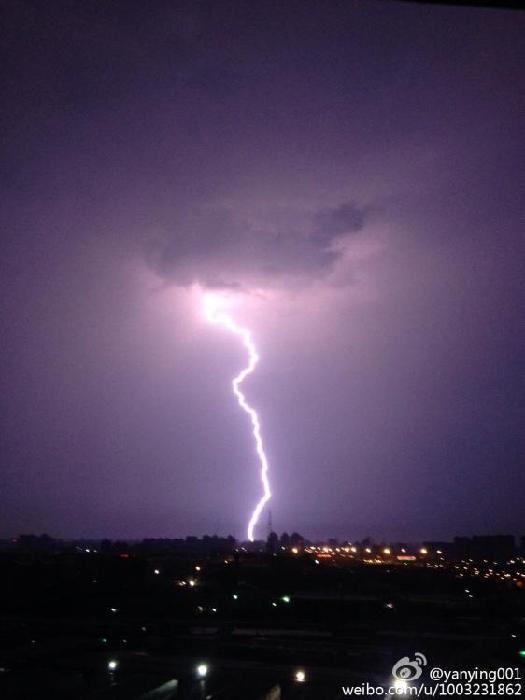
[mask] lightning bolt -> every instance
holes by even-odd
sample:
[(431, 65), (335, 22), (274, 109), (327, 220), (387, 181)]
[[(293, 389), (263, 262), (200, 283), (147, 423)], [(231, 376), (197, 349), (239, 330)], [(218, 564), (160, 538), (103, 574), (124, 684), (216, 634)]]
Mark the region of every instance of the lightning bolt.
[(256, 411), (248, 402), (240, 387), (248, 375), (253, 372), (260, 360), (250, 331), (236, 324), (232, 317), (221, 308), (221, 299), (214, 295), (208, 293), (204, 298), (204, 309), (206, 319), (213, 324), (221, 326), (228, 330), (240, 338), (248, 354), (248, 363), (232, 381), (233, 392), (241, 409), (247, 413), (250, 419), (256, 452), (260, 465), (260, 478), (263, 489), (263, 494), (257, 503), (251, 515), (247, 528), (247, 536), (250, 541), (254, 540), (254, 529), (265, 505), (272, 495), (268, 476), (269, 468), (268, 461), (264, 448), (261, 432), (261, 425), (259, 417)]

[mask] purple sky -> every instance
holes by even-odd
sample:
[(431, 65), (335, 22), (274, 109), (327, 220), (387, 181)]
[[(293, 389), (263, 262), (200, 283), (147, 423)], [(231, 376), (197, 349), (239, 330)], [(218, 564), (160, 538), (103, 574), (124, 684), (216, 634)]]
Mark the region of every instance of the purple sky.
[(424, 539), (474, 533), (525, 532), (523, 500), (525, 491), (524, 152), (525, 13), (377, 1), (279, 2), (43, 2), (16, 0), (4, 4), (2, 39), (2, 244), (0, 537), (30, 531), (62, 536), (134, 537), (216, 533), (241, 535), (260, 491), (247, 421), (231, 397), (230, 382), (246, 359), (236, 339), (205, 323), (194, 283), (229, 291), (237, 319), (251, 327), (263, 358), (255, 376), (245, 382), (246, 395), (260, 411), (272, 471), (274, 528), (319, 536)]

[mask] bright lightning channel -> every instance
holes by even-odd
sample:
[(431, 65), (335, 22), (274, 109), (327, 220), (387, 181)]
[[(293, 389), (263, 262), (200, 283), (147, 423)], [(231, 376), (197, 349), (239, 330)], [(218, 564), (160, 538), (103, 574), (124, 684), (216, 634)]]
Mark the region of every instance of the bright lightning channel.
[(256, 411), (247, 401), (240, 387), (247, 376), (253, 372), (258, 362), (259, 358), (253, 339), (249, 330), (236, 324), (232, 317), (223, 310), (221, 297), (211, 294), (205, 294), (204, 303), (205, 316), (208, 321), (216, 325), (222, 326), (240, 338), (248, 354), (248, 364), (232, 381), (233, 392), (241, 408), (247, 413), (250, 418), (256, 451), (260, 464), (260, 477), (263, 489), (263, 494), (254, 508), (247, 527), (247, 535), (249, 540), (253, 542), (254, 538), (254, 531), (263, 508), (272, 495), (268, 475), (269, 467), (262, 440), (260, 419)]

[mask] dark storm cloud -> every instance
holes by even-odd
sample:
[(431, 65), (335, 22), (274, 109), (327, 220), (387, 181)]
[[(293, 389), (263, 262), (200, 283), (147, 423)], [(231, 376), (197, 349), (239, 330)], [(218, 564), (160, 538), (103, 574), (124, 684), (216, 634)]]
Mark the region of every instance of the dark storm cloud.
[(179, 218), (169, 231), (160, 234), (148, 245), (147, 256), (152, 267), (172, 284), (184, 286), (197, 282), (209, 286), (237, 287), (250, 282), (256, 283), (263, 280), (266, 286), (280, 284), (285, 277), (313, 278), (328, 274), (342, 254), (341, 248), (334, 249), (334, 243), (363, 229), (365, 221), (364, 210), (351, 203), (344, 203), (334, 208), (326, 207), (312, 212), (277, 208), (250, 216), (227, 207), (202, 207), (191, 211)]
[(360, 230), (364, 224), (364, 211), (350, 203), (346, 203), (334, 208), (324, 208), (314, 214), (313, 218), (314, 226), (314, 230), (312, 236), (320, 243), (329, 242), (336, 236), (350, 232)]

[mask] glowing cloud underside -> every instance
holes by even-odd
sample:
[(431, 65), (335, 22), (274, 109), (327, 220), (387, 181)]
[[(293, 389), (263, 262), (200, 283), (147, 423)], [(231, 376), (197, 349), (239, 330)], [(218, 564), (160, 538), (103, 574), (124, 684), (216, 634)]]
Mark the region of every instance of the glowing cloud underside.
[(256, 505), (250, 518), (247, 529), (247, 536), (250, 541), (254, 541), (254, 530), (264, 506), (271, 497), (271, 492), (268, 475), (269, 467), (262, 440), (260, 419), (256, 411), (247, 401), (240, 387), (247, 376), (253, 372), (259, 360), (259, 356), (255, 347), (250, 331), (237, 325), (229, 314), (221, 308), (221, 299), (213, 295), (206, 295), (204, 299), (205, 318), (210, 322), (223, 327), (240, 338), (248, 354), (248, 364), (232, 381), (233, 392), (240, 406), (250, 417), (256, 452), (260, 465), (260, 477), (263, 489), (263, 494)]

